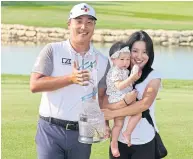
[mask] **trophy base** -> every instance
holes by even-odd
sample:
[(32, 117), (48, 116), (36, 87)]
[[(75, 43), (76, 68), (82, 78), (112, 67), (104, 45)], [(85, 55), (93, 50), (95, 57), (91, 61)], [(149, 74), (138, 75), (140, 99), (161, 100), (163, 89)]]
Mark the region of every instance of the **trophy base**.
[(88, 137), (80, 136), (79, 135), (78, 140), (80, 143), (91, 144), (101, 142), (107, 140), (103, 138), (100, 139), (97, 139), (97, 140), (92, 137)]
[(79, 135), (78, 140), (80, 143), (91, 144), (93, 143), (93, 137), (86, 137), (80, 136)]

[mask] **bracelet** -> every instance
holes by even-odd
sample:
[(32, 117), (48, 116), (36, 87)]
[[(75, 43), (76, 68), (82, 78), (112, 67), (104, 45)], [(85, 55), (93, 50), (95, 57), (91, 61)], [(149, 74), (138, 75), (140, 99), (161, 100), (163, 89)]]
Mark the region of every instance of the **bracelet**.
[(126, 101), (124, 97), (123, 100), (127, 106), (129, 105)]

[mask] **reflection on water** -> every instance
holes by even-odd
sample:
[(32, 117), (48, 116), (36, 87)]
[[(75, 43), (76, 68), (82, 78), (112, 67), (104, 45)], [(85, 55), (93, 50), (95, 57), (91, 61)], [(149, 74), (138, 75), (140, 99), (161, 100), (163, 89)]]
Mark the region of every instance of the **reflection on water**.
[[(155, 59), (153, 64), (153, 68), (157, 70), (162, 74), (163, 78), (169, 79), (193, 79), (193, 47), (178, 47), (170, 46), (172, 47), (155, 46), (154, 51), (155, 49)], [(24, 74), (29, 75), (36, 58), (40, 51), (44, 46), (42, 45), (40, 46), (2, 46), (1, 49), (1, 71), (2, 73), (11, 74)], [(111, 45), (112, 44), (104, 44), (106, 45), (98, 44), (94, 44), (96, 48), (97, 48), (103, 53), (107, 56), (108, 56), (108, 52)]]

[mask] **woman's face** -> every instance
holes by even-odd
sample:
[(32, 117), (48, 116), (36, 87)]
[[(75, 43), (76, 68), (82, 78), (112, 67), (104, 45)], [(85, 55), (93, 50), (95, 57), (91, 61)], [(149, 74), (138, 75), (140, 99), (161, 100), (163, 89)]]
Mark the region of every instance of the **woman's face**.
[(136, 41), (133, 45), (131, 49), (131, 67), (132, 67), (136, 64), (141, 68), (143, 68), (146, 64), (148, 62), (149, 58), (147, 54), (146, 45), (144, 41)]

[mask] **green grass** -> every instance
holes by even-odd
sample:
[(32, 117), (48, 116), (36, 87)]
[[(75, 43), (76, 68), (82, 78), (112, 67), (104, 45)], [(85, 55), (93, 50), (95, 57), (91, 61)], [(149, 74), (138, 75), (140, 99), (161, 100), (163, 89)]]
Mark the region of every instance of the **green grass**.
[[(163, 29), (188, 30), (192, 30), (193, 26), (193, 2), (87, 2), (90, 4), (96, 9), (98, 19), (96, 28), (117, 29)], [(80, 2), (2, 2), (2, 8), (1, 6), (2, 14), (2, 23), (9, 24), (20, 24), (36, 26), (51, 27), (58, 27), (67, 28), (66, 20), (67, 22), (69, 12), (73, 5)]]
[[(2, 159), (33, 159), (37, 158), (35, 145), (34, 138), (36, 131), (36, 126), (38, 118), (38, 108), (41, 94), (32, 94), (29, 90), (29, 76), (9, 75), (4, 74), (1, 78), (2, 82)], [(158, 126), (161, 134), (170, 154), (165, 159), (193, 159), (193, 132), (193, 120), (192, 116), (193, 112), (193, 81), (189, 80), (163, 80), (163, 89), (159, 94), (157, 99), (156, 112), (156, 117)], [(92, 145), (92, 150), (91, 159), (108, 159), (108, 147), (109, 141)]]

